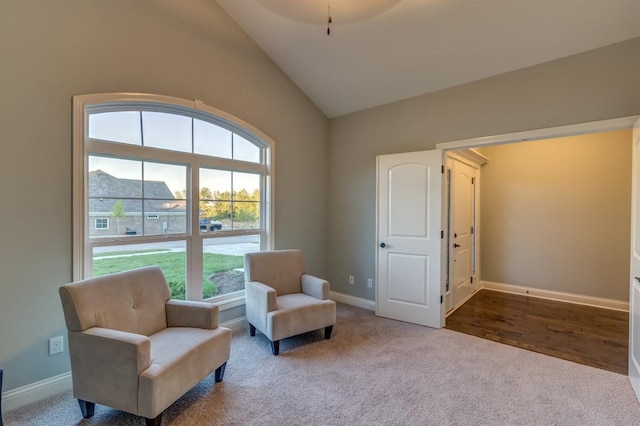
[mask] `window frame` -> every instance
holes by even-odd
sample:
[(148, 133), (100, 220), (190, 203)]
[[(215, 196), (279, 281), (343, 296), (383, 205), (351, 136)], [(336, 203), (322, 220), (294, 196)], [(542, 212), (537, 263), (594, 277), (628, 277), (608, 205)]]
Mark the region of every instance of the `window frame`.
[[(186, 271), (187, 300), (202, 300), (202, 248), (204, 239), (258, 234), (260, 238), (260, 250), (272, 250), (274, 243), (274, 159), (275, 143), (271, 138), (250, 124), (232, 115), (209, 106), (198, 100), (187, 100), (163, 95), (124, 93), (107, 93), (103, 94), (76, 95), (73, 99), (73, 281), (90, 278), (92, 269), (92, 251), (95, 246), (119, 245), (126, 241), (132, 244), (178, 240), (185, 241), (187, 262)], [(87, 220), (88, 208), (88, 159), (90, 155), (109, 156), (187, 166), (187, 191), (191, 202), (187, 204), (187, 228), (185, 234), (141, 235), (134, 237), (117, 237), (100, 239), (99, 243), (91, 239)], [(260, 163), (245, 161), (99, 140), (88, 138), (88, 122), (90, 113), (135, 110), (152, 111), (183, 115), (208, 122), (227, 129), (257, 145), (261, 150)], [(192, 208), (199, 205), (199, 168), (211, 168), (239, 172), (257, 173), (261, 175), (261, 230), (231, 230), (215, 235), (201, 233), (199, 227), (199, 208)], [(211, 298), (205, 300), (226, 303), (226, 308), (244, 304), (244, 290)]]

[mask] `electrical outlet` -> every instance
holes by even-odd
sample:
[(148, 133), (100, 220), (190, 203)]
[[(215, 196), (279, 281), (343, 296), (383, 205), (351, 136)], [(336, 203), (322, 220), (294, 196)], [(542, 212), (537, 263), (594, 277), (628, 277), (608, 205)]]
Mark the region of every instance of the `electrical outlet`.
[(49, 339), (49, 355), (53, 355), (55, 354), (62, 353), (64, 350), (63, 340), (63, 336), (58, 336)]
[(355, 284), (355, 280), (353, 275), (349, 275), (349, 283), (350, 285), (354, 285)]
[(373, 281), (370, 277), (367, 281), (367, 284), (368, 288), (372, 288), (373, 286)]

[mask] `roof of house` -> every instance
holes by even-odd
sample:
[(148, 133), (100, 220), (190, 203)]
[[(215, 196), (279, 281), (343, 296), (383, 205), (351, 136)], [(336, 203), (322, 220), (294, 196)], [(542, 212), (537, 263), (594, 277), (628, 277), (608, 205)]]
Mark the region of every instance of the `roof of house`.
[[(167, 185), (164, 181), (155, 181), (145, 180), (143, 185), (142, 181), (137, 179), (128, 179), (118, 178), (101, 170), (89, 172), (89, 212), (94, 213), (102, 212), (110, 214), (117, 201), (122, 201), (126, 212), (131, 213), (139, 213), (143, 211), (149, 214), (168, 212), (186, 212), (186, 200), (176, 199)], [(144, 189), (144, 199), (142, 198)]]

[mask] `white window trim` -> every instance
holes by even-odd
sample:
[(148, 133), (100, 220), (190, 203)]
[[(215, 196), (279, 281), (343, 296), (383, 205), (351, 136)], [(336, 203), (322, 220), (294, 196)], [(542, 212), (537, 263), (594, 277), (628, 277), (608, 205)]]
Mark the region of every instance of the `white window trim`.
[[(196, 118), (214, 116), (234, 132), (249, 139), (258, 138), (267, 145), (263, 149), (264, 163), (247, 163), (246, 167), (254, 167), (256, 171), (266, 170), (265, 187), (260, 189), (264, 195), (261, 214), (264, 219), (264, 228), (260, 234), (261, 250), (272, 250), (275, 238), (274, 199), (274, 190), (275, 174), (274, 159), (275, 141), (252, 125), (239, 118), (210, 106), (198, 100), (187, 100), (168, 96), (134, 93), (106, 93), (100, 94), (78, 95), (73, 97), (73, 180), (72, 184), (73, 198), (73, 281), (87, 278), (86, 246), (89, 238), (86, 228), (87, 194), (86, 170), (87, 166), (87, 145), (88, 119), (87, 108), (103, 105), (113, 105), (114, 110), (118, 110), (125, 106), (129, 108), (143, 107), (148, 111), (150, 107), (162, 111), (174, 112), (181, 109)], [(202, 245), (203, 238), (198, 231), (198, 227), (194, 225), (195, 229), (187, 240), (187, 251), (194, 253), (195, 245)], [(198, 288), (190, 288), (202, 278), (193, 275), (199, 273), (187, 267), (187, 295)], [(237, 160), (229, 160), (222, 158), (216, 158), (216, 162), (222, 168), (233, 170), (232, 164), (237, 164)], [(199, 224), (199, 209), (191, 209), (191, 224)], [(180, 162), (181, 152), (170, 152), (171, 162)], [(197, 182), (192, 182), (192, 196), (198, 196)], [(244, 297), (234, 293), (233, 297), (236, 301)], [(157, 240), (159, 237), (149, 237), (148, 240)], [(160, 240), (167, 240), (171, 237), (163, 236)], [(141, 237), (139, 241), (144, 243), (145, 237)], [(183, 240), (185, 236), (176, 236)], [(242, 231), (238, 231), (238, 235), (242, 235)]]

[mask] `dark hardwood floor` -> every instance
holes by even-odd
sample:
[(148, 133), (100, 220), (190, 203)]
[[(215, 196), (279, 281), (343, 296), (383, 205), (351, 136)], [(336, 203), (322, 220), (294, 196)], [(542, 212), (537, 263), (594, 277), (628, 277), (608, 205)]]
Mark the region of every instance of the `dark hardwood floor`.
[(628, 366), (628, 313), (617, 311), (488, 290), (481, 290), (468, 301), (447, 317), (445, 328), (560, 358), (626, 375)]

